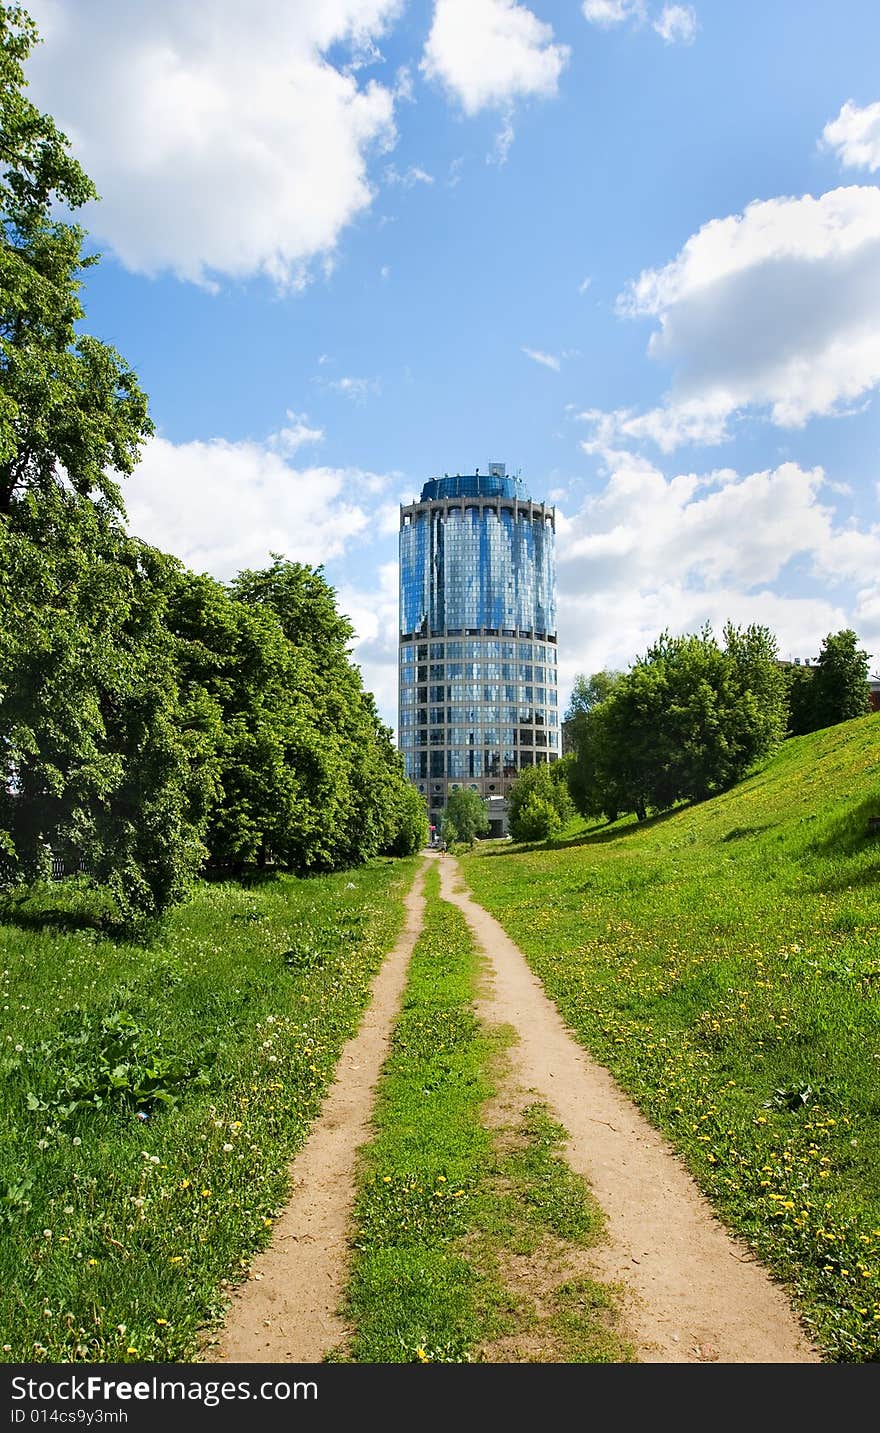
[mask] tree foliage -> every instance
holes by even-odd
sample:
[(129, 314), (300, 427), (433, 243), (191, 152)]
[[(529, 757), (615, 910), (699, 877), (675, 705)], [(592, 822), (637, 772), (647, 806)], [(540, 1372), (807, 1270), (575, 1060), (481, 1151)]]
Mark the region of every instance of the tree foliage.
[(473, 844), (477, 836), (484, 835), (489, 831), (489, 819), (485, 801), (478, 792), (468, 787), (463, 787), (450, 792), (442, 818), (441, 827), (442, 835), (447, 844), (455, 842)]
[(577, 717), (574, 727), (574, 759), (570, 768), (570, 790), (578, 810), (585, 816), (604, 814), (612, 820), (624, 812), (635, 812), (640, 820), (681, 800), (697, 800), (730, 787), (783, 738), (786, 716), (786, 682), (777, 661), (775, 640), (765, 627), (736, 628), (729, 623), (724, 628), (724, 646), (719, 645), (708, 626), (699, 634), (674, 637), (664, 632), (641, 659), (613, 685), (608, 696)]
[(508, 792), (508, 826), (511, 837), (516, 841), (533, 841), (550, 839), (575, 812), (566, 779), (567, 761), (551, 763), (543, 763), (522, 770)]
[(827, 635), (823, 641), (816, 665), (812, 691), (812, 713), (813, 729), (818, 729), (867, 714), (870, 709), (868, 678), (868, 654), (858, 646), (858, 637), (852, 629), (846, 629)]
[(0, 806), (0, 884), (27, 881), (46, 873), (53, 857), (109, 886), (125, 920), (148, 921), (181, 897), (206, 860), (240, 869), (274, 862), (301, 870), (341, 868), (382, 852), (409, 854), (428, 836), (423, 804), (405, 779), (401, 759), (350, 657), (351, 629), (321, 571), (277, 559), (263, 572), (244, 572), (228, 586), (187, 572), (181, 563), (127, 534), (120, 481), (132, 471), (153, 428), (137, 378), (115, 349), (80, 331), (82, 272), (98, 259), (84, 254), (85, 231), (55, 215), (58, 205), (72, 211), (97, 195), (60, 130), (26, 96), (25, 62), (38, 38), (33, 20), (18, 6), (0, 4)]
[(93, 184), (69, 152), (67, 138), (26, 98), (24, 64), (38, 37), (32, 19), (18, 6), (0, 6), (0, 194), (0, 514), (10, 515), (17, 501), (70, 488), (82, 496), (94, 496), (111, 509), (121, 509), (120, 489), (111, 475), (131, 473), (144, 438), (152, 429), (145, 398), (131, 369), (112, 347), (76, 330), (84, 315), (79, 297), (81, 272), (98, 260), (82, 253), (84, 230), (52, 216), (53, 204), (60, 203), (73, 210), (96, 196)]

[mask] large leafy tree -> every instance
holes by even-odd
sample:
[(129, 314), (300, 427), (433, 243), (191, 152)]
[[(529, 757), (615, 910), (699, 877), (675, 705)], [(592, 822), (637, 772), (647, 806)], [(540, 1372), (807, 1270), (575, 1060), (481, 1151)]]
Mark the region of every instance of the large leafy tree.
[(391, 731), (380, 722), (372, 695), (364, 690), (360, 672), (350, 657), (354, 628), (336, 606), (336, 595), (321, 570), (274, 555), (269, 569), (241, 572), (229, 588), (240, 604), (273, 612), (296, 658), (295, 689), (308, 723), (290, 748), (290, 762), (304, 777), (312, 801), (315, 838), (310, 852), (297, 848), (300, 833), (292, 827), (289, 841), (281, 844), (277, 857), (296, 865), (313, 865), (325, 868), (354, 864), (383, 851), (398, 851), (423, 834), (420, 823), (413, 824), (417, 807), (408, 794), (401, 759), (392, 742)]
[(428, 834), (423, 803), (405, 778), (402, 761), (349, 654), (353, 628), (337, 610), (335, 594), (320, 571), (276, 557), (269, 569), (243, 572), (228, 585), (180, 570), (170, 618), (177, 645), (181, 687), (190, 701), (200, 691), (217, 712), (218, 793), (210, 811), (206, 840), (212, 864), (241, 872), (270, 863), (300, 870), (327, 870), (355, 864), (382, 852), (403, 856), (419, 848)]
[(182, 895), (205, 854), (201, 836), (213, 794), (210, 711), (177, 688), (174, 646), (165, 623), (170, 561), (125, 533), (119, 479), (131, 472), (152, 426), (137, 378), (113, 348), (80, 331), (82, 272), (97, 260), (83, 254), (84, 230), (56, 215), (60, 206), (73, 211), (96, 194), (53, 120), (26, 97), (25, 62), (38, 38), (32, 19), (18, 6), (0, 5), (0, 602), (0, 836), (5, 881), (31, 877), (44, 869), (51, 851), (85, 867), (114, 890), (124, 917), (153, 917)]
[(605, 813), (611, 820), (623, 811), (634, 811), (640, 819), (685, 799), (700, 799), (733, 785), (783, 738), (787, 710), (785, 679), (777, 661), (775, 641), (768, 629), (754, 625), (741, 630), (727, 623), (722, 647), (707, 626), (701, 633), (674, 637), (664, 632), (641, 659), (613, 685), (608, 695), (580, 716), (575, 723), (575, 758), (571, 767), (570, 788), (577, 807), (586, 816)]
[(0, 514), (9, 515), (22, 498), (58, 492), (60, 486), (99, 500), (106, 509), (121, 509), (120, 489), (113, 475), (132, 472), (142, 441), (151, 430), (146, 400), (132, 371), (112, 347), (76, 330), (84, 315), (80, 300), (81, 272), (98, 261), (95, 255), (83, 256), (84, 232), (79, 226), (53, 217), (57, 203), (73, 211), (97, 195), (91, 181), (70, 153), (67, 140), (49, 116), (41, 113), (26, 96), (25, 61), (39, 38), (33, 21), (20, 6), (0, 6), (0, 274)]
[(853, 630), (846, 629), (828, 634), (824, 640), (814, 669), (810, 705), (811, 731), (867, 714), (870, 709), (868, 677), (868, 655), (859, 645), (859, 639)]

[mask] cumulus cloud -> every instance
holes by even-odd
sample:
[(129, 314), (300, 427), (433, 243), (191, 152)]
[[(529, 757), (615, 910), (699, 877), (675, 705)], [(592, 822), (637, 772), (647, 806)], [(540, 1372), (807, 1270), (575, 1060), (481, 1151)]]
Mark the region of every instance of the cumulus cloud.
[(271, 552), (281, 552), (290, 559), (316, 565), (343, 556), (356, 539), (360, 544), (372, 529), (372, 508), (386, 485), (385, 475), (328, 467), (294, 467), (285, 458), (276, 435), (265, 443), (213, 440), (176, 444), (158, 436), (146, 444), (142, 461), (125, 484), (124, 495), (130, 531), (158, 548), (176, 555), (192, 569), (227, 580), (243, 568), (266, 566)]
[[(582, 0), (582, 13), (587, 21), (603, 29), (610, 29), (631, 20), (641, 26), (648, 18), (648, 10), (645, 0)], [(665, 5), (650, 21), (651, 28), (668, 44), (692, 44), (695, 38), (697, 29), (697, 16), (692, 6), (670, 3)]]
[(841, 164), (848, 167), (868, 169), (872, 173), (880, 169), (880, 101), (861, 108), (849, 99), (842, 107), (837, 117), (826, 125), (822, 133), (820, 146), (835, 152)]
[(308, 416), (288, 410), (287, 415), (289, 422), (270, 440), (270, 444), (291, 456), (297, 449), (305, 444), (320, 443), (325, 437), (322, 429), (309, 426)]
[[(863, 530), (839, 521), (829, 497), (831, 487), (820, 468), (804, 469), (793, 463), (744, 475), (730, 469), (668, 476), (641, 456), (624, 450), (605, 451), (605, 485), (570, 516), (557, 510), (561, 680), (605, 666), (627, 667), (663, 630), (696, 631), (708, 620), (719, 635), (725, 621), (766, 624), (776, 634), (781, 656), (815, 657), (825, 634), (853, 625), (867, 647), (880, 655), (880, 590), (875, 577), (880, 559), (880, 524)], [(800, 581), (791, 582), (792, 567), (800, 569)]]
[(559, 372), (561, 367), (561, 363), (559, 358), (553, 355), (527, 347), (523, 347), (521, 351), (533, 361), (554, 371)]
[(812, 416), (838, 414), (873, 391), (880, 380), (880, 188), (851, 185), (819, 196), (785, 197), (751, 203), (743, 213), (711, 221), (690, 238), (673, 261), (661, 268), (645, 270), (618, 299), (619, 314), (657, 320), (647, 352), (672, 370), (672, 381), (663, 404), (641, 415), (629, 409), (587, 416), (606, 425), (601, 437), (650, 438), (666, 452), (684, 442), (720, 442), (729, 436), (730, 418), (740, 410), (764, 411), (777, 426), (802, 427)]
[(569, 58), (569, 47), (553, 42), (553, 27), (539, 20), (531, 10), (513, 0), (436, 0), (433, 19), (420, 68), (427, 79), (439, 82), (460, 104), (469, 117), (486, 108), (505, 108), (518, 99), (555, 96), (559, 78)]
[[(150, 275), (165, 271), (199, 283), (264, 274), (284, 288), (304, 285), (313, 261), (331, 255), (344, 228), (372, 202), (367, 162), (373, 149), (387, 150), (394, 141), (394, 91), (373, 79), (362, 83), (358, 71), (377, 57), (374, 43), (399, 12), (403, 0), (325, 0), (319, 5), (289, 4), (282, 0), (252, 0), (246, 7), (231, 0), (153, 0), (146, 6), (98, 0), (79, 6), (67, 0), (31, 0), (30, 6), (44, 39), (28, 66), (32, 97), (55, 116), (100, 192), (102, 201), (84, 211), (84, 223), (130, 270)], [(342, 46), (352, 63), (337, 68), (326, 56)]]
[(681, 43), (690, 45), (695, 40), (697, 26), (697, 17), (692, 7), (678, 4), (667, 4), (656, 19), (652, 23), (653, 28), (667, 44)]

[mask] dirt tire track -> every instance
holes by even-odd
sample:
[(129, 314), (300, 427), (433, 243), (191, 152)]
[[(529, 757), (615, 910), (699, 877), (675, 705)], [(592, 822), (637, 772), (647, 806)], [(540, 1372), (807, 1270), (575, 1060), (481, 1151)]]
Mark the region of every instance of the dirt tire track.
[(401, 935), (373, 981), (371, 1000), (359, 1029), (341, 1055), (334, 1079), (309, 1137), (290, 1167), (291, 1198), (275, 1225), (271, 1244), (253, 1261), (248, 1279), (235, 1290), (222, 1334), (201, 1353), (199, 1363), (318, 1363), (349, 1333), (338, 1314), (348, 1272), (348, 1236), (355, 1189), (355, 1162), (358, 1148), (369, 1138), (374, 1094), (404, 990), (410, 957), (423, 923), (424, 901), (422, 893), (426, 864), (422, 862), (405, 901), (405, 923)]
[[(607, 1218), (608, 1240), (592, 1252), (596, 1277), (626, 1289), (623, 1315), (641, 1363), (821, 1363), (821, 1356), (807, 1338), (781, 1287), (723, 1227), (680, 1160), (601, 1066), (594, 1063), (575, 1039), (518, 949), (495, 919), (472, 900), (454, 857), (438, 859), (443, 897), (462, 911), (484, 956), (487, 971), (477, 1010), (487, 1023), (514, 1027), (518, 1042), (508, 1049), (512, 1081), (544, 1102), (569, 1135), (564, 1157), (589, 1183)], [(349, 1333), (339, 1315), (348, 1271), (348, 1246), (358, 1148), (369, 1138), (374, 1093), (403, 993), (410, 956), (421, 929), (424, 907), (422, 888), (427, 864), (423, 861), (407, 898), (405, 929), (374, 981), (372, 999), (359, 1031), (342, 1053), (334, 1082), (305, 1145), (291, 1166), (292, 1197), (276, 1225), (271, 1245), (254, 1261), (249, 1279), (235, 1291), (224, 1331), (202, 1352), (200, 1363), (320, 1363)]]
[(520, 1040), (508, 1052), (515, 1079), (545, 1101), (569, 1135), (564, 1154), (571, 1167), (587, 1179), (607, 1218), (608, 1241), (593, 1252), (597, 1276), (631, 1290), (625, 1311), (641, 1363), (819, 1363), (822, 1359), (807, 1339), (785, 1295), (747, 1248), (729, 1236), (678, 1157), (615, 1083), (608, 1071), (593, 1062), (573, 1036), (519, 950), (496, 920), (470, 897), (458, 863), (447, 856), (441, 860), (441, 894), (462, 911), (491, 969), (489, 988), (480, 1003), (480, 1014), (490, 1022), (513, 1026)]

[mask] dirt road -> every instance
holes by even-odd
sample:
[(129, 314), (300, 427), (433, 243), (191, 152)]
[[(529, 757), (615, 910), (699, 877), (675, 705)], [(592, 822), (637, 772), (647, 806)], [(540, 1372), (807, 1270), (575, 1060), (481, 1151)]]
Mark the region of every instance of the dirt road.
[[(496, 921), (471, 899), (454, 858), (430, 856), (440, 861), (442, 896), (462, 910), (487, 961), (487, 978), (477, 1011), (487, 1023), (510, 1025), (519, 1037), (510, 1052), (511, 1079), (545, 1103), (569, 1134), (565, 1158), (587, 1180), (607, 1217), (608, 1240), (593, 1253), (597, 1277), (618, 1283), (626, 1289), (624, 1315), (640, 1361), (658, 1363), (819, 1363), (820, 1356), (807, 1340), (784, 1294), (747, 1250), (727, 1234), (680, 1161), (604, 1070), (592, 1062), (570, 1033), (521, 953)], [(291, 1169), (291, 1200), (276, 1226), (272, 1245), (254, 1262), (248, 1280), (235, 1291), (223, 1335), (201, 1355), (204, 1362), (318, 1363), (347, 1333), (337, 1313), (346, 1281), (347, 1235), (353, 1200), (356, 1150), (369, 1137), (372, 1100), (403, 991), (408, 961), (422, 922), (424, 863), (408, 898), (405, 930), (375, 980), (372, 1000), (359, 1032), (345, 1050), (318, 1122)]]

